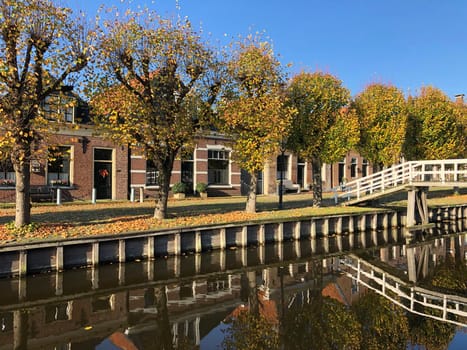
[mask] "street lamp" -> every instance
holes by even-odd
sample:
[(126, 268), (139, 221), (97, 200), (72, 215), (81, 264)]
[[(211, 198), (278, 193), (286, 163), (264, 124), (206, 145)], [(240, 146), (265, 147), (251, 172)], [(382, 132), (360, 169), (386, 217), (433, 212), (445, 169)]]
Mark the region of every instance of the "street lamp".
[(278, 203), (279, 210), (283, 210), (283, 187), (285, 160), (285, 151), (287, 140), (286, 138), (282, 138), (280, 142), (280, 166), (279, 191), (279, 205)]

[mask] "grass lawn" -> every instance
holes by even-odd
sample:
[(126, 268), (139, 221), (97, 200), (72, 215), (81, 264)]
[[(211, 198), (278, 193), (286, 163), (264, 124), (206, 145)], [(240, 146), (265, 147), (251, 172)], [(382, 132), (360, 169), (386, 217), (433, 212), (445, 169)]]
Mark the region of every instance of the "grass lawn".
[[(267, 196), (259, 196), (257, 206), (258, 212), (253, 214), (244, 213), (245, 197), (220, 197), (204, 199), (190, 198), (182, 200), (169, 199), (168, 208), (169, 218), (165, 220), (157, 220), (153, 218), (154, 203), (151, 199), (142, 203), (137, 202), (133, 203), (126, 201), (119, 202), (77, 203), (69, 203), (59, 206), (52, 204), (34, 204), (32, 210), (32, 220), (35, 225), (34, 230), (23, 230), (15, 232), (8, 229), (6, 224), (14, 220), (15, 208), (11, 206), (0, 209), (0, 244), (17, 241), (28, 241), (40, 239), (75, 237), (177, 227), (250, 221), (292, 218), (381, 210), (381, 204), (393, 207), (406, 206), (402, 195), (384, 203), (378, 203), (372, 207), (349, 207), (335, 206), (332, 194), (326, 194), (321, 208), (311, 208), (312, 198), (312, 193), (288, 194), (283, 197), (284, 210), (277, 210), (278, 204), (278, 197), (273, 195)], [(458, 195), (452, 195), (452, 190), (429, 192), (430, 205), (462, 204), (467, 202), (467, 193), (462, 192)]]

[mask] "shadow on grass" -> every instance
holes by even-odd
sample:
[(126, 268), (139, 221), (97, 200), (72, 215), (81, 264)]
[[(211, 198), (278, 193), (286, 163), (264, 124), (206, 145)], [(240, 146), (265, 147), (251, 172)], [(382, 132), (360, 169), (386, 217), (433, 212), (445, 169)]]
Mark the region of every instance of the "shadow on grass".
[[(153, 216), (154, 206), (152, 202), (138, 203), (124, 202), (119, 206), (111, 202), (107, 208), (104, 203), (97, 206), (89, 205), (73, 205), (68, 211), (66, 204), (57, 210), (55, 205), (45, 206), (51, 209), (46, 212), (32, 214), (32, 221), (38, 223), (82, 225), (100, 224), (129, 221), (138, 218), (149, 218)], [(219, 197), (206, 200), (191, 200), (169, 203), (168, 212), (168, 218), (185, 217), (212, 214), (219, 214), (245, 210), (246, 197), (229, 198)], [(303, 194), (301, 195), (284, 195), (283, 209), (289, 209), (305, 208), (312, 206), (312, 194)], [(401, 192), (367, 204), (372, 207), (382, 206), (397, 207), (403, 206), (407, 198), (407, 192)], [(277, 196), (258, 197), (257, 208), (258, 212), (278, 210)], [(438, 189), (429, 192), (428, 199), (445, 197), (454, 194), (452, 189)], [(0, 211), (0, 225), (14, 220), (14, 209)], [(335, 205), (333, 198), (328, 196), (323, 199), (322, 206), (327, 207)], [(459, 194), (467, 194), (467, 188), (459, 189)]]
[[(112, 223), (113, 222), (129, 221), (138, 218), (149, 218), (153, 216), (154, 210), (154, 206), (149, 201), (143, 204), (137, 203), (124, 202), (120, 206), (112, 205), (110, 202), (108, 207), (101, 203), (97, 206), (87, 205), (72, 205), (68, 211), (66, 204), (56, 211), (56, 205), (50, 205), (42, 206), (42, 210), (45, 208), (51, 208), (45, 212), (37, 213), (32, 212), (32, 221), (38, 223), (71, 224), (75, 226), (80, 225)], [(217, 201), (215, 198), (204, 201), (200, 200), (191, 200), (178, 202), (170, 202), (168, 209), (168, 218), (185, 217), (212, 214), (219, 214), (244, 210), (246, 201), (245, 197), (238, 197), (229, 199), (221, 198)], [(311, 205), (311, 198), (308, 196), (295, 196), (284, 196), (283, 209), (303, 208)], [(272, 196), (266, 199), (259, 199), (257, 203), (257, 211), (260, 212), (278, 210), (278, 204)], [(14, 220), (14, 209), (4, 210), (4, 215), (0, 215), (0, 225)]]

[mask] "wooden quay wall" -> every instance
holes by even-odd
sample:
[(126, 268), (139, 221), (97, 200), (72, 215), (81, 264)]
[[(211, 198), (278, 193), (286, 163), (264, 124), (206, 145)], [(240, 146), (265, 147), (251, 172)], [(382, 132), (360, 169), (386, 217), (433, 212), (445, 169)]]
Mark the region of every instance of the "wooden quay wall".
[[(73, 268), (112, 263), (122, 263), (139, 259), (152, 259), (174, 255), (195, 254), (218, 249), (224, 250), (237, 247), (260, 246), (271, 243), (309, 239), (313, 240), (335, 235), (361, 234), (366, 235), (377, 230), (406, 226), (407, 216), (404, 211), (382, 210), (374, 212), (340, 215), (317, 216), (281, 221), (248, 222), (235, 224), (213, 225), (202, 227), (186, 227), (153, 231), (135, 232), (59, 240), (42, 241), (31, 243), (17, 243), (0, 246), (0, 276), (23, 276), (40, 272), (59, 271)], [(467, 204), (461, 205), (431, 208), (429, 213), (430, 223), (445, 223), (456, 226), (456, 232), (467, 231)]]

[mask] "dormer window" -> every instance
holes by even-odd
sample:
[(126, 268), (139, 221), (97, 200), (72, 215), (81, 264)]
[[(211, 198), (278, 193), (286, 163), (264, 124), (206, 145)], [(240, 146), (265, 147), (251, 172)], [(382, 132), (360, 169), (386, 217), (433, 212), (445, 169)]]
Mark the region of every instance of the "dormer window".
[(60, 121), (70, 123), (74, 123), (75, 109), (74, 104), (76, 103), (75, 99), (69, 96), (55, 95), (55, 94), (46, 97), (42, 105), (42, 110), (45, 118), (49, 120)]

